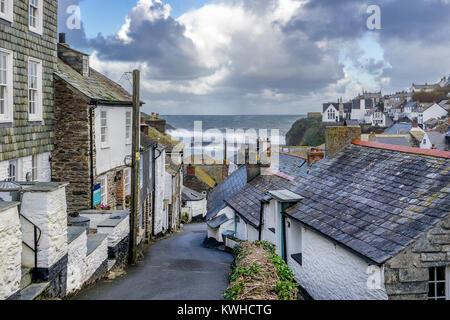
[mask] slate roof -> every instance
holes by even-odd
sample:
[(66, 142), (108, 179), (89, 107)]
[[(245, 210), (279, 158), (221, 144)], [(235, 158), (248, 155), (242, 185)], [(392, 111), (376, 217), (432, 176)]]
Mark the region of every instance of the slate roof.
[(223, 181), (216, 187), (212, 190), (208, 197), (207, 202), (207, 210), (206, 221), (210, 220), (215, 217), (217, 213), (221, 210), (226, 207), (225, 200), (229, 198), (238, 192), (246, 185), (247, 181), (247, 173), (246, 166), (243, 166), (234, 172)]
[(396, 124), (395, 124), (391, 127), (385, 130), (384, 133), (387, 134), (395, 134), (408, 133), (412, 128), (412, 124), (410, 123), (398, 123)]
[(132, 97), (123, 87), (106, 77), (97, 71), (91, 68), (89, 77), (85, 77), (79, 73), (60, 59), (58, 59), (57, 64), (56, 75), (90, 99), (94, 101), (103, 102), (120, 102), (124, 104), (132, 104)]
[(436, 145), (434, 146), (439, 150), (445, 150), (446, 146), (447, 146), (445, 136), (445, 134), (441, 134), (440, 132), (427, 132), (427, 135), (432, 145)]
[(246, 221), (256, 228), (260, 226), (260, 218), (261, 202), (265, 197), (267, 192), (274, 189), (284, 189), (289, 182), (283, 178), (273, 175), (261, 175), (249, 182), (242, 190), (226, 200), (226, 203), (232, 208)]
[[(355, 145), (350, 145), (336, 155), (333, 159), (315, 164), (308, 172), (291, 183), (292, 191), (304, 197), (302, 201), (286, 210), (287, 214), (300, 222), (306, 227), (316, 231), (349, 249), (373, 263), (381, 264), (416, 240), (436, 223), (450, 213), (450, 159)], [(450, 153), (444, 153), (449, 157)]]
[(205, 195), (204, 195), (186, 187), (183, 187), (181, 191), (182, 199), (184, 201), (199, 201), (205, 199)]
[(336, 103), (330, 102), (332, 103), (324, 103), (323, 106), (323, 112), (325, 112), (328, 108), (330, 105), (334, 105), (332, 106), (337, 110), (339, 110), (339, 105), (340, 104)]
[[(179, 144), (183, 142), (181, 142), (176, 140), (169, 135), (165, 134), (150, 126), (148, 128), (148, 136), (152, 139), (156, 141), (160, 144), (165, 147), (167, 151), (171, 151)], [(181, 151), (185, 148), (180, 148)]]
[(228, 215), (223, 214), (219, 216), (218, 216), (207, 222), (207, 225), (212, 228), (215, 229), (219, 227), (224, 223), (230, 220), (231, 219), (226, 216)]
[(149, 137), (145, 134), (141, 132), (140, 141), (141, 147), (146, 148), (156, 147), (158, 143), (154, 140)]
[(354, 120), (349, 119), (345, 120), (345, 122), (344, 122), (346, 126), (360, 126), (358, 120)]

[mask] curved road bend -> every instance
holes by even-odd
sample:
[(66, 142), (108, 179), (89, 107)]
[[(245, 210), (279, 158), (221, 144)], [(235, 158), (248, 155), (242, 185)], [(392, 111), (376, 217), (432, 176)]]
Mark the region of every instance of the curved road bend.
[(102, 280), (92, 287), (83, 291), (73, 298), (79, 300), (215, 300), (222, 299), (222, 292), (228, 287), (228, 277), (232, 260), (231, 254), (212, 249), (201, 247), (206, 234), (206, 227), (205, 223), (184, 225), (184, 231), (155, 243), (147, 249), (144, 260), (136, 266), (127, 268), (127, 275), (109, 282)]

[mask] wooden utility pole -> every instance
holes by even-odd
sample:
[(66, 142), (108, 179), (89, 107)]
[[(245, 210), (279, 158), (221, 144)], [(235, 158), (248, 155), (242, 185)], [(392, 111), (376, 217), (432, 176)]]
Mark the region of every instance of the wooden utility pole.
[(132, 176), (131, 183), (132, 191), (130, 217), (129, 262), (131, 264), (136, 264), (138, 256), (137, 251), (137, 228), (139, 209), (139, 192), (140, 160), (140, 70), (133, 70), (133, 119), (132, 142)]

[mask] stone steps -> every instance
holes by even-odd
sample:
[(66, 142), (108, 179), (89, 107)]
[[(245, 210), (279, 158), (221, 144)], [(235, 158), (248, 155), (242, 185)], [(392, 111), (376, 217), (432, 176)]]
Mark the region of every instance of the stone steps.
[(40, 297), (50, 285), (50, 282), (45, 282), (43, 283), (34, 283), (27, 286), (26, 288), (22, 289), (17, 299), (18, 300), (39, 300)]
[(32, 282), (32, 277), (31, 268), (23, 267), (21, 269), (21, 281), (20, 288), (21, 290), (25, 288), (31, 284)]
[(108, 259), (108, 268), (107, 270), (108, 272), (113, 268), (117, 261), (116, 259)]

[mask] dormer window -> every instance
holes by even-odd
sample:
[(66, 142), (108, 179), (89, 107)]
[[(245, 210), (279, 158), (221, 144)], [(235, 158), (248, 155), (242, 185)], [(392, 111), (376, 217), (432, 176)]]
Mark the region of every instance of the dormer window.
[(13, 0), (0, 0), (0, 19), (3, 19), (12, 22), (13, 20)]
[(37, 34), (42, 35), (43, 21), (43, 3), (42, 5), (43, 0), (29, 0), (29, 30)]

